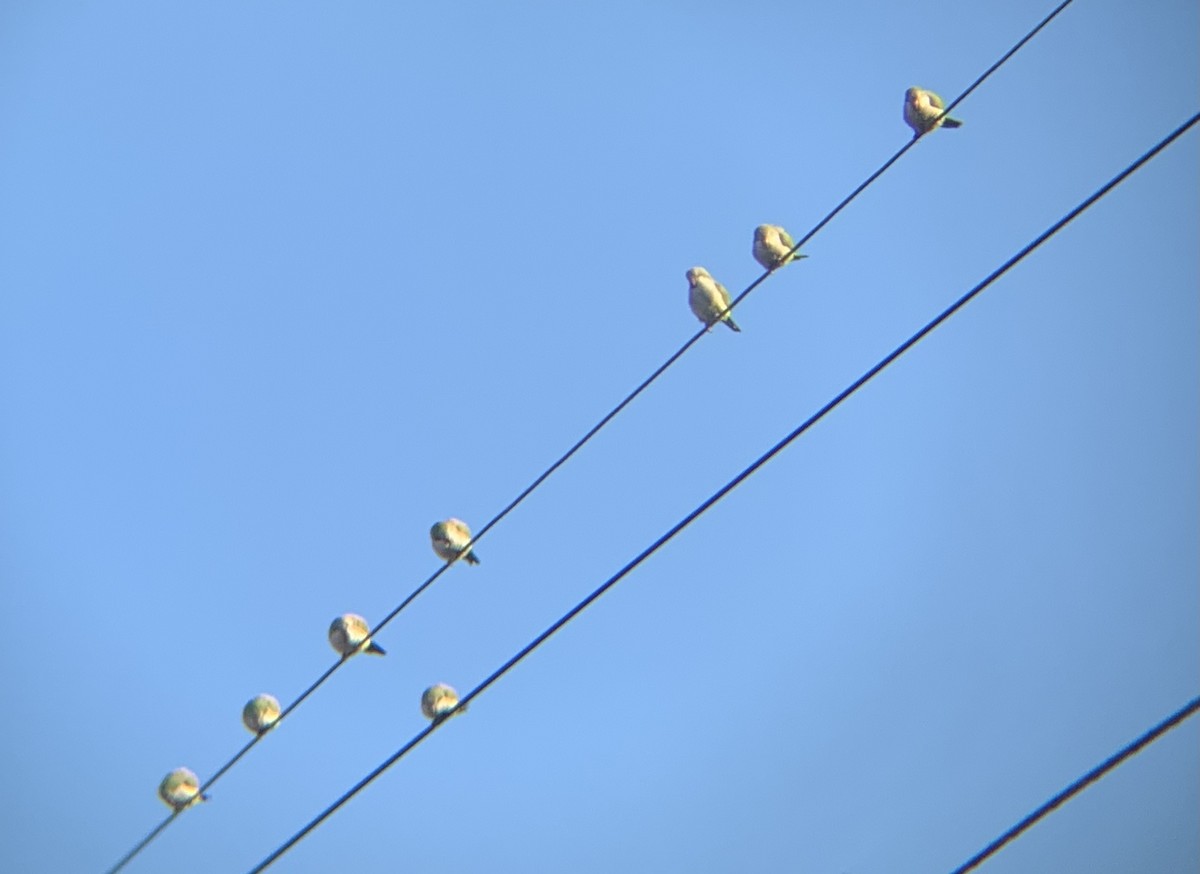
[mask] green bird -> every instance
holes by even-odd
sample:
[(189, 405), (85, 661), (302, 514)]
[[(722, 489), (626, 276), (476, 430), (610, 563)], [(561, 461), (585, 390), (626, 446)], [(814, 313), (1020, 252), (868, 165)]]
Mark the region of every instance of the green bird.
[(244, 725), (253, 734), (263, 734), (277, 722), (281, 714), (281, 707), (278, 699), (271, 695), (263, 693), (250, 700), (244, 707), (242, 717)]
[(162, 801), (177, 812), (181, 811), (198, 802), (208, 800), (208, 796), (199, 794), (200, 781), (194, 772), (184, 766), (172, 771), (164, 778), (159, 787), (158, 794)]
[(904, 120), (914, 130), (914, 140), (940, 126), (948, 128), (962, 127), (963, 121), (949, 117), (939, 118), (945, 107), (945, 103), (939, 95), (931, 91), (914, 86), (907, 89), (905, 99), (903, 114)]
[(430, 533), (432, 546), (438, 557), (450, 563), (461, 557), (469, 564), (478, 565), (480, 561), (473, 549), (462, 553), (472, 539), (471, 531), (465, 522), (456, 518), (450, 518), (432, 525)]
[(736, 332), (741, 331), (728, 312), (732, 299), (728, 291), (721, 283), (717, 282), (705, 268), (697, 266), (687, 270), (686, 275), (689, 285), (689, 306), (698, 319), (704, 323), (709, 330), (719, 321), (723, 321), (730, 329)]
[(328, 632), (329, 643), (344, 659), (360, 652), (365, 652), (376, 655), (386, 655), (385, 650), (377, 645), (369, 636), (369, 624), (360, 614), (345, 613), (332, 622)]
[[(421, 698), (421, 710), (424, 716), (435, 723), (442, 721), (458, 706), (460, 700), (458, 694), (454, 688), (442, 683), (438, 683), (426, 689)], [(455, 714), (465, 712), (466, 707), (461, 707)]]
[(792, 252), (795, 242), (787, 231), (781, 226), (762, 224), (755, 229), (752, 253), (757, 262), (767, 270), (772, 271), (791, 262), (808, 256)]

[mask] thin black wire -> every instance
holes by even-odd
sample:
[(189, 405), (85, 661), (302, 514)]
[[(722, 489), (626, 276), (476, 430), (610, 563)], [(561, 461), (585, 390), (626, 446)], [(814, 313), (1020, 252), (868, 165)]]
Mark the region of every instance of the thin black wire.
[[(1200, 118), (1200, 111), (1055, 223), (890, 353), (665, 533), (462, 698), (450, 715), (462, 710), (474, 699), (650, 556), (870, 380), (953, 315), (991, 284), (1198, 122)], [(355, 795), (420, 743), (442, 724), (443, 719), (426, 727), (249, 872), (259, 874)]]
[(946, 107), (939, 118), (944, 118), (988, 77), (1014, 54), (1056, 16), (1068, 6), (1074, 0), (1065, 0), (1054, 10), (1026, 36), (1023, 40), (1019, 42)]
[[(521, 503), (690, 349), (709, 329), (705, 327), (699, 330), (649, 376), (477, 532), (462, 551), (464, 555), (489, 531)], [(917, 142), (915, 137), (910, 140), (857, 187), (795, 244), (788, 254), (796, 252), (905, 154)], [(947, 107), (944, 114), (957, 105), (1075, 0), (1065, 0), (1050, 13), (980, 76)], [(368, 633), (373, 637), (418, 597), (450, 567), (452, 561), (443, 565), (421, 584)], [(331, 666), (282, 712), (271, 728), (276, 726), (329, 678), (345, 662), (344, 658)], [(200, 787), (201, 794), (206, 791), (264, 737), (260, 734), (253, 738)], [(105, 874), (115, 874), (157, 836), (175, 818), (173, 813)], [(721, 316), (731, 311), (775, 271), (769, 269), (752, 282), (733, 301)]]
[(1185, 706), (1089, 771), (1028, 815), (965, 863), (954, 870), (951, 874), (963, 874), (975, 868), (1045, 816), (1147, 746), (1177, 726), (1200, 710), (1200, 697), (1196, 697)]
[(178, 816), (180, 811), (174, 811), (153, 829), (109, 870), (109, 874), (117, 871), (123, 867), (137, 855), (147, 846)]
[[(630, 393), (557, 460), (542, 473), (498, 514), (481, 528), (463, 549), (463, 554), (470, 550), (490, 529), (503, 519), (639, 395), (691, 348), (709, 329), (703, 327)], [(914, 144), (915, 140), (910, 140), (813, 227), (788, 253), (793, 253), (812, 238), (851, 202), (897, 161)], [(1074, 0), (1064, 0), (1060, 4), (994, 63), (951, 103), (946, 112), (960, 103), (1047, 25)], [(445, 565), (372, 630), (372, 635), (381, 629), (423, 591), (445, 570)], [(726, 312), (730, 311), (775, 271), (767, 270), (737, 296)]]
[[(105, 874), (116, 874), (164, 831), (179, 815), (182, 811), (177, 810), (171, 812), (140, 841), (108, 870)], [(230, 769), (262, 739), (267, 732), (263, 732), (256, 735), (249, 741), (230, 759), (196, 790), (202, 797), (212, 785)], [(328, 679), (346, 659), (344, 657), (330, 667), (281, 713), (278, 719), (272, 724), (272, 728)], [(439, 574), (435, 574), (424, 585), (428, 585)], [(444, 565), (438, 573), (445, 569)]]
[[(481, 528), (465, 549), (464, 553), (540, 485), (642, 392), (670, 367), (707, 332), (708, 328), (701, 328), (679, 349), (534, 481), (494, 518)], [(796, 252), (907, 152), (917, 142), (915, 138), (909, 141), (856, 188), (799, 240), (781, 260)], [(1064, 0), (984, 72), (945, 109), (943, 116), (959, 104), (1075, 0)], [(775, 271), (768, 269), (739, 294), (721, 316), (731, 311)], [(380, 628), (406, 605), (408, 601), (380, 623)]]
[[(945, 118), (950, 112), (1048, 24), (1075, 0), (1063, 0), (1063, 2), (1050, 13), (945, 108), (939, 119)], [(789, 255), (794, 254), (860, 193), (914, 145), (921, 135), (915, 135), (883, 165), (792, 247), (780, 261), (786, 260)], [(726, 312), (730, 311), (773, 271), (768, 270), (766, 274), (762, 275), (735, 299)]]

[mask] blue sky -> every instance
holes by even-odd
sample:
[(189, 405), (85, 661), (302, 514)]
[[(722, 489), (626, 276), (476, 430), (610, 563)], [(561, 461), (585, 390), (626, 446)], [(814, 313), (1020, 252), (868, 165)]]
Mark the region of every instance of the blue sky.
[[(700, 263), (736, 293), (760, 273), (748, 255), (754, 225), (774, 221), (802, 234), (908, 138), (900, 103), (909, 84), (956, 95), (1054, 6), (1050, 2), (778, 5), (771, 13), (736, 3), (495, 4), (30, 2), (0, 4), (0, 593), (7, 620), (0, 869), (101, 872), (165, 815), (154, 788), (173, 766), (210, 774), (246, 741), (239, 710), (258, 691), (290, 700), (334, 660), (324, 630), (341, 611), (381, 618), (436, 567), (427, 528), (451, 514), (479, 527), (695, 331), (683, 272)], [(1196, 694), (1200, 672), (1198, 525), (1200, 142), (1189, 133), (726, 499), (282, 859), (275, 870), (411, 870), (547, 872), (787, 870), (843, 874), (948, 871), (1042, 800)], [(212, 802), (181, 817), (128, 871), (244, 872), (421, 728), (419, 692), (437, 680), (468, 689), (920, 325), (1197, 110), (1197, 4), (1076, 2), (956, 111), (966, 126), (927, 137), (736, 311), (743, 334), (716, 330), (479, 544), (480, 567), (455, 567), (379, 636), (390, 656), (352, 661), (214, 787)], [(1200, 727), (1184, 725), (996, 856), (988, 872), (1177, 872), (1200, 864)]]

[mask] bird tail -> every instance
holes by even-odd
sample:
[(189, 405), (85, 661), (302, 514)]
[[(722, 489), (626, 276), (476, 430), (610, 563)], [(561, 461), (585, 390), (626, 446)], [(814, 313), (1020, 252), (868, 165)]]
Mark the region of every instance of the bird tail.
[(475, 554), (473, 550), (464, 555), (463, 557), (465, 561), (469, 564), (476, 565), (480, 564), (480, 560)]
[(723, 321), (729, 328), (735, 332), (741, 332), (740, 327), (735, 323), (731, 317), (727, 316)]
[(386, 655), (386, 650), (385, 650), (372, 640), (370, 640), (364, 651), (367, 653), (381, 656)]
[(942, 121), (942, 126), (946, 128), (958, 128), (963, 125), (963, 121), (949, 117), (945, 117)]

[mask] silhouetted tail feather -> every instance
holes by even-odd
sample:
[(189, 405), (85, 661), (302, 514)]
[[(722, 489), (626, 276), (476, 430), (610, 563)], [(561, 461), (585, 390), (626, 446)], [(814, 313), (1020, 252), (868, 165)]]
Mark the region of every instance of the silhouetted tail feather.
[(371, 639), (364, 651), (368, 653), (381, 656), (386, 655), (386, 651)]
[(735, 332), (741, 332), (740, 328), (732, 319), (727, 317), (723, 321), (729, 328)]
[(464, 556), (464, 560), (469, 564), (476, 565), (480, 564), (480, 561), (473, 551), (470, 551)]
[(942, 126), (948, 128), (958, 128), (962, 126), (963, 122), (960, 120), (949, 117), (945, 117), (942, 122)]

